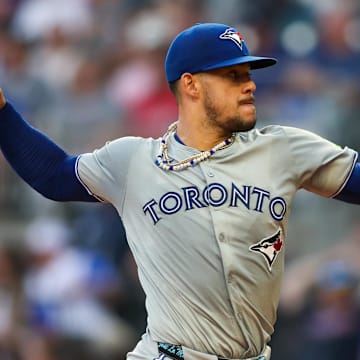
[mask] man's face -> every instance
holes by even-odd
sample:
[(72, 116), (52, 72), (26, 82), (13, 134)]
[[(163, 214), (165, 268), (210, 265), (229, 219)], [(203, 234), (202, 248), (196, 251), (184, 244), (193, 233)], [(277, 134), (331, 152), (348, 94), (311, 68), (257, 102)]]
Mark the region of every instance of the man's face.
[(205, 120), (208, 126), (220, 128), (224, 135), (239, 131), (247, 131), (253, 128), (256, 123), (256, 108), (254, 104), (255, 99), (254, 94), (256, 86), (250, 75), (250, 65), (246, 64), (233, 66), (204, 72), (196, 74), (201, 84), (202, 92), (202, 99), (205, 115)]

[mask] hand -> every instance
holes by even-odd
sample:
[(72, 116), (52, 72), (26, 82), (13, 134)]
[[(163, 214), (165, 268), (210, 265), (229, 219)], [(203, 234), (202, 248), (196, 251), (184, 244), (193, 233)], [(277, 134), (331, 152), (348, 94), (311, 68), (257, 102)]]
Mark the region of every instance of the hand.
[(1, 88), (0, 89), (0, 110), (4, 107), (6, 103), (6, 99)]

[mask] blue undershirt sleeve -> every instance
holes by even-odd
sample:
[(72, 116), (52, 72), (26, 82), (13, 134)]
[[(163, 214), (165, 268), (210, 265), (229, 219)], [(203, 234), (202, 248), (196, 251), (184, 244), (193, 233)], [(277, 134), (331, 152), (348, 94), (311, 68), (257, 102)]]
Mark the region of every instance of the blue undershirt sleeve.
[(26, 122), (9, 102), (0, 111), (0, 147), (6, 159), (19, 176), (34, 189), (47, 198), (57, 201), (77, 201), (94, 202), (99, 201), (89, 193), (77, 178), (76, 171), (77, 156), (70, 156), (49, 138)]
[(357, 162), (345, 186), (342, 190), (335, 198), (336, 199), (346, 202), (356, 204), (360, 204), (360, 163), (358, 162)]

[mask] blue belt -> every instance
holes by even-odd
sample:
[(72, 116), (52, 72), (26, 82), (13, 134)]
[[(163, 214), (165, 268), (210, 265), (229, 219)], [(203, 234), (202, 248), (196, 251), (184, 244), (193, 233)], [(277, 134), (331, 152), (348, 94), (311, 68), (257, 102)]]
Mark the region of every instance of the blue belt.
[[(159, 354), (163, 354), (175, 360), (184, 360), (184, 355), (183, 350), (181, 345), (175, 345), (166, 343), (158, 342), (158, 348)], [(260, 356), (256, 359), (259, 360), (266, 360), (265, 356)], [(217, 355), (218, 360), (229, 360), (229, 359), (218, 356)]]

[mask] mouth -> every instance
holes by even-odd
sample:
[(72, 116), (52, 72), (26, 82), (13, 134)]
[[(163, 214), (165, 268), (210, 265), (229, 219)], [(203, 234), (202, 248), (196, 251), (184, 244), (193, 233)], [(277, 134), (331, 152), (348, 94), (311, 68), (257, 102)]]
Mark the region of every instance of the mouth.
[(254, 103), (254, 101), (243, 101), (241, 102), (240, 103), (239, 108), (246, 112), (247, 113), (249, 113), (254, 114), (256, 111), (256, 107)]
[(246, 98), (239, 101), (239, 105), (250, 105), (254, 106), (255, 104), (255, 98), (253, 97), (248, 97), (250, 98)]
[(239, 112), (241, 112), (242, 116), (251, 117), (248, 119), (255, 120), (256, 118), (256, 113), (255, 98), (253, 97), (248, 97), (239, 101)]

